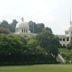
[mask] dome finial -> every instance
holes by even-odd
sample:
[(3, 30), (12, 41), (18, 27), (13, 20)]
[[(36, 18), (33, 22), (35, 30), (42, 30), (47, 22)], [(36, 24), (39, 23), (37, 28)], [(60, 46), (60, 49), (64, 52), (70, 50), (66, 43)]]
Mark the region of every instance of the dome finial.
[(21, 21), (24, 22), (24, 18), (22, 16)]

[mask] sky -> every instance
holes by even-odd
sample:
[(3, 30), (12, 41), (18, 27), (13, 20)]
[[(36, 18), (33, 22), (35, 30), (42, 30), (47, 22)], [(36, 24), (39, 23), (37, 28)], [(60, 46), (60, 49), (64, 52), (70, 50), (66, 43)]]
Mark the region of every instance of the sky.
[(0, 21), (5, 20), (9, 21), (7, 22), (12, 22), (13, 19), (17, 19), (15, 20), (20, 21), (22, 16), (23, 18), (24, 16), (24, 20), (28, 22), (32, 20), (33, 21), (37, 23), (44, 23), (46, 27), (50, 27), (52, 30), (54, 34), (60, 34), (58, 35), (63, 34), (64, 34), (65, 30), (67, 30), (69, 26), (70, 22), (70, 9), (72, 9), (72, 0), (0, 0)]

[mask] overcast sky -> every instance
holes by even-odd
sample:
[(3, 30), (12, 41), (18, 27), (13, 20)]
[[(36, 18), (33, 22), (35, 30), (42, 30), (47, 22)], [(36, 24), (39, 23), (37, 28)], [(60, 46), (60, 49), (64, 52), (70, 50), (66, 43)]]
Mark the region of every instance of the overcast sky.
[(31, 20), (37, 23), (41, 23), (42, 22), (44, 23), (46, 27), (48, 27), (52, 28), (53, 33), (56, 34), (64, 34), (64, 32), (67, 28), (68, 30), (70, 18), (70, 8), (72, 8), (72, 0), (0, 0), (0, 21), (4, 20), (8, 20), (6, 21), (11, 22), (13, 18), (14, 19), (18, 19), (16, 20), (20, 21), (21, 17), (24, 17), (25, 21), (27, 21), (27, 22)]

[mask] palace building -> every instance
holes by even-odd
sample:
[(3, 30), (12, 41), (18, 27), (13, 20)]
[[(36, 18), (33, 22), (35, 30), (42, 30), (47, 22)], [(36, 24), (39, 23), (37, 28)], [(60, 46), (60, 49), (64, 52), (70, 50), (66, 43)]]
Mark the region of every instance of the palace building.
[(65, 30), (65, 35), (57, 35), (59, 39), (61, 45), (63, 46), (67, 46), (72, 38), (72, 22), (70, 22), (70, 26), (68, 30), (66, 32)]
[[(16, 32), (14, 33), (20, 35), (25, 36), (36, 36), (38, 34), (32, 33), (30, 31), (29, 26), (27, 22), (26, 23), (22, 17), (21, 22), (17, 23), (16, 28)], [(67, 46), (72, 38), (72, 26), (71, 17), (70, 19), (70, 26), (68, 30), (66, 32), (65, 30), (65, 35), (56, 35), (59, 39), (60, 44), (63, 46)]]
[(70, 12), (70, 25), (68, 29), (68, 30), (65, 31), (65, 35), (57, 35), (59, 39), (60, 44), (63, 46), (67, 46), (71, 40), (72, 38), (72, 27), (71, 14), (71, 10)]

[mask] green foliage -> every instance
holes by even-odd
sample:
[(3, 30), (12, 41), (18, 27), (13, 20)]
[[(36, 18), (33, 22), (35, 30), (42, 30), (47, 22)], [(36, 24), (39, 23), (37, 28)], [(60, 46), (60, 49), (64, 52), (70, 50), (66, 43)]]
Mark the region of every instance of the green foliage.
[(17, 21), (14, 19), (10, 25), (6, 20), (4, 20), (0, 23), (0, 27), (8, 30), (11, 32), (15, 32), (15, 28), (16, 28)]
[(47, 49), (42, 47), (39, 43), (37, 39), (34, 37), (27, 37), (29, 38), (25, 37), (21, 37), (17, 35), (9, 34), (0, 34), (0, 65), (3, 64), (1, 65), (6, 64), (33, 64), (37, 63), (35, 64), (42, 63), (57, 63), (56, 59), (54, 58), (49, 54)]
[(11, 32), (15, 32), (16, 25), (18, 22), (14, 19), (10, 25), (10, 27), (9, 27)]
[(52, 34), (52, 32), (51, 28), (47, 27), (46, 27), (41, 31), (44, 32), (48, 32), (46, 33)]
[(15, 35), (9, 34), (10, 35), (0, 34), (0, 54), (8, 55), (11, 54), (22, 53), (22, 49), (26, 47), (25, 44), (26, 46), (26, 41), (22, 39), (22, 38)]
[(41, 47), (46, 49), (48, 52), (49, 53), (55, 55), (56, 57), (59, 52), (58, 49), (59, 45), (59, 41), (58, 40), (52, 33), (53, 32), (51, 32), (46, 29), (47, 30), (45, 30), (37, 35), (37, 37), (36, 37)]
[(30, 28), (30, 31), (33, 33), (38, 33), (42, 32), (42, 31), (45, 27), (43, 23), (40, 23), (36, 24), (36, 23), (32, 21), (28, 21), (30, 22), (28, 23)]
[[(59, 43), (58, 39), (52, 34), (52, 30), (50, 28), (46, 27), (45, 28), (43, 23), (39, 23), (37, 24), (34, 22), (30, 21), (29, 24), (31, 32), (37, 33), (39, 34), (35, 37), (32, 37), (22, 36), (11, 34), (0, 34), (0, 64), (33, 64), (37, 63), (35, 64), (42, 63), (49, 63), (49, 64), (53, 63), (57, 63), (56, 58), (57, 54), (58, 56), (59, 50), (58, 52)], [(15, 30), (15, 27), (17, 22), (16, 20), (12, 20), (14, 21), (10, 24), (7, 23), (9, 22), (4, 21), (0, 24), (4, 26), (3, 27), (7, 28), (12, 32), (16, 31)], [(4, 25), (8, 25), (7, 27)], [(54, 55), (55, 57), (55, 58), (53, 57)]]
[(45, 49), (41, 47), (36, 39), (36, 38), (31, 37), (29, 38), (28, 38), (27, 42), (27, 46), (31, 53), (31, 54), (35, 55), (39, 55), (37, 54), (41, 55), (39, 54), (45, 55), (46, 51)]
[(60, 48), (59, 51), (60, 49), (60, 53), (66, 61), (66, 63), (69, 63), (67, 64), (72, 63), (72, 50), (67, 48)]
[(30, 31), (33, 33), (36, 33), (37, 27), (35, 22), (30, 21), (28, 24), (29, 24)]
[(3, 20), (0, 25), (0, 27), (8, 28), (9, 30), (9, 25), (7, 21), (5, 20)]
[(68, 49), (72, 49), (72, 38), (71, 40), (67, 46)]

